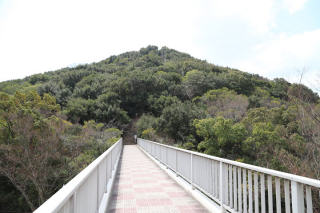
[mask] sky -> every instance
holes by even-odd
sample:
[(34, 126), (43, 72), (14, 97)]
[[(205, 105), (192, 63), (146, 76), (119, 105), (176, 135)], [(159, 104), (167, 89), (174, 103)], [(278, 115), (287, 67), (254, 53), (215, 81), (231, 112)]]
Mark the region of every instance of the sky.
[(147, 0), (54, 0), (0, 0), (0, 81), (22, 78), (36, 73), (40, 73), (78, 64), (97, 62), (110, 56), (115, 55), (128, 51), (137, 50), (148, 45), (166, 46), (218, 65), (231, 67), (270, 78), (282, 77), (291, 82), (299, 82), (303, 72), (302, 82), (315, 90), (320, 89), (320, 0), (174, 0), (163, 0), (159, 1)]

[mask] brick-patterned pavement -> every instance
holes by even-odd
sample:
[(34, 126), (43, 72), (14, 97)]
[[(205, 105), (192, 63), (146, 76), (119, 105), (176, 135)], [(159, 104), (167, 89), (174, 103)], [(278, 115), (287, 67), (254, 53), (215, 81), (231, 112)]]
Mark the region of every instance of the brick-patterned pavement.
[(172, 179), (150, 159), (135, 145), (125, 145), (116, 180), (109, 208), (109, 212), (115, 213), (147, 213), (151, 212), (162, 213), (185, 213), (208, 212), (199, 203)]

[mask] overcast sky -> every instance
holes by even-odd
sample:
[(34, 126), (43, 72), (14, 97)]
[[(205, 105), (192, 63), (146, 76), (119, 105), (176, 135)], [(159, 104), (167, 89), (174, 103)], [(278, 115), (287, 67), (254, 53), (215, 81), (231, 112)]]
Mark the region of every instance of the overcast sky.
[(38, 0), (0, 0), (0, 81), (22, 78), (31, 74), (40, 73), (78, 64), (96, 62), (106, 58), (126, 51), (137, 50), (148, 45), (164, 46), (188, 53), (195, 57), (203, 59), (218, 65), (228, 66), (252, 73), (256, 73), (269, 78), (283, 77), (292, 82), (297, 82), (300, 70), (306, 70), (302, 82), (313, 88), (318, 88), (320, 77), (320, 0), (185, 0), (163, 0), (159, 1), (145, 0)]

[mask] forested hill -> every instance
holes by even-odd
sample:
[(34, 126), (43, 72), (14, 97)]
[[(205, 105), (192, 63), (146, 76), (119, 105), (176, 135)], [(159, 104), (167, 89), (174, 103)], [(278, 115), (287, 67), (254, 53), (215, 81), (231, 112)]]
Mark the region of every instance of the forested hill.
[(1, 99), (2, 103), (9, 98), (24, 95), (28, 98), (35, 91), (42, 97), (54, 97), (61, 110), (57, 116), (69, 121), (74, 125), (78, 123), (82, 125), (89, 122), (103, 123), (104, 128), (115, 127), (122, 129), (133, 119), (137, 119), (136, 125), (139, 136), (166, 143), (175, 144), (184, 148), (235, 160), (320, 179), (320, 115), (319, 96), (304, 85), (292, 84), (283, 79), (269, 80), (260, 76), (225, 67), (218, 66), (166, 47), (149, 46), (138, 51), (133, 51), (110, 57), (100, 62), (33, 75), (21, 80), (8, 81), (0, 83)]

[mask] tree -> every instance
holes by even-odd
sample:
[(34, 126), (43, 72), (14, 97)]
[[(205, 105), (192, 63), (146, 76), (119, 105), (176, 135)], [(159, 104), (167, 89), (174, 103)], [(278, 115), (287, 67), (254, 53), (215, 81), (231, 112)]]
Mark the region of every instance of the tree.
[(90, 120), (93, 118), (95, 118), (95, 101), (90, 99), (76, 98), (72, 98), (68, 103), (64, 112), (68, 117), (69, 120), (74, 123), (80, 122), (82, 124), (86, 121)]
[(111, 123), (112, 123), (119, 126), (119, 125), (128, 123), (130, 120), (129, 115), (128, 117), (127, 112), (120, 108), (120, 106), (121, 102), (119, 97), (116, 93), (110, 92), (104, 94), (99, 96), (95, 102), (94, 109), (95, 107), (95, 118), (98, 122)]
[(281, 99), (273, 97), (270, 94), (267, 90), (257, 87), (252, 93), (250, 97), (249, 98), (249, 108), (267, 107), (268, 108), (279, 107), (283, 102)]
[(223, 82), (223, 86), (235, 91), (239, 94), (241, 94), (250, 95), (253, 90), (254, 86), (254, 82), (251, 80), (253, 76), (250, 74), (246, 73), (242, 73), (239, 71), (233, 70), (222, 74)]
[(235, 121), (240, 121), (245, 114), (247, 110), (249, 104), (248, 99), (246, 96), (242, 95), (238, 95), (233, 91), (226, 88), (221, 88), (223, 89), (211, 90), (206, 93), (206, 94), (201, 97), (201, 101), (206, 107), (208, 112), (212, 117), (221, 116), (225, 118), (234, 120)]
[(198, 150), (205, 152), (204, 153), (218, 156), (223, 157), (227, 157), (235, 160), (239, 156), (241, 156), (241, 147), (242, 141), (244, 141), (247, 135), (247, 132), (243, 124), (233, 124), (233, 121), (229, 119), (225, 119), (222, 117), (217, 117), (215, 118), (210, 118), (199, 120), (195, 120), (193, 124), (195, 126), (197, 135), (201, 137), (204, 140), (200, 142), (198, 146)]
[(186, 137), (194, 132), (192, 124), (193, 120), (202, 118), (206, 115), (203, 110), (190, 102), (184, 102), (186, 103), (179, 102), (181, 103), (175, 103), (164, 108), (161, 115), (159, 119), (159, 125), (158, 129), (169, 135), (177, 141), (185, 141)]
[(0, 177), (5, 177), (21, 194), (27, 204), (24, 209), (30, 208), (33, 211), (56, 191), (66, 182), (116, 141), (120, 137), (121, 133), (118, 129), (110, 129), (104, 130), (104, 124), (97, 124), (93, 121), (85, 122), (83, 127), (77, 125), (73, 125), (69, 122), (59, 117), (60, 107), (52, 96), (45, 94), (41, 97), (36, 92), (16, 93), (13, 97), (0, 92)]
[[(0, 159), (0, 174), (8, 178), (11, 182), (22, 194), (32, 211), (48, 197), (48, 192), (52, 191), (52, 188), (56, 188), (54, 178), (60, 173), (53, 169), (52, 164), (56, 168), (61, 164), (61, 160), (62, 149), (60, 137), (66, 127), (64, 123), (53, 115), (59, 110), (59, 106), (55, 104), (55, 100), (50, 96), (46, 95), (42, 98), (35, 93), (22, 94), (17, 92), (13, 97), (3, 94), (0, 97), (1, 104), (0, 115)], [(35, 189), (36, 195), (34, 194), (32, 189)]]
[(148, 104), (150, 105), (150, 109), (153, 114), (157, 116), (160, 116), (164, 108), (169, 106), (175, 103), (179, 103), (181, 101), (175, 96), (168, 96), (162, 95), (158, 98), (155, 97), (151, 95), (148, 99)]
[(291, 99), (298, 99), (301, 101), (309, 103), (317, 103), (319, 100), (319, 95), (307, 87), (301, 84), (292, 84), (289, 88), (288, 92), (290, 100)]
[(271, 82), (271, 86), (270, 91), (271, 95), (277, 98), (286, 99), (288, 98), (287, 93), (288, 89), (290, 85), (291, 84), (284, 79), (282, 78), (276, 78)]
[(183, 80), (184, 85), (185, 87), (185, 91), (187, 95), (189, 98), (190, 99), (194, 98), (194, 97), (202, 95), (203, 93), (207, 91), (206, 78), (206, 74), (203, 72), (196, 70), (192, 70), (188, 72), (187, 72)]

